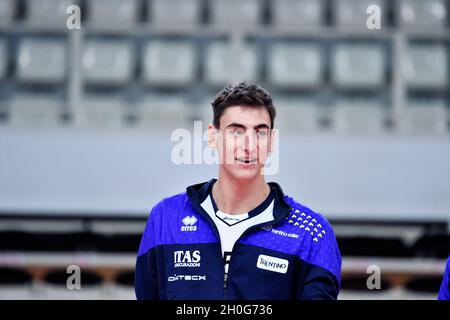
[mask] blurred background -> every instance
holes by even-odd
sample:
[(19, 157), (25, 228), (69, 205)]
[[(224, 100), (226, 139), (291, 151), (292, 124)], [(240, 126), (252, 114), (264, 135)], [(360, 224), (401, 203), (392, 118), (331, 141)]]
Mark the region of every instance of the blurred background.
[[(445, 0), (25, 0), (0, 0), (0, 299), (134, 299), (134, 263), (141, 236), (149, 211), (160, 199), (183, 191), (188, 185), (215, 178), (218, 167), (204, 164), (176, 165), (171, 161), (172, 131), (181, 127), (193, 132), (194, 120), (203, 121), (203, 131), (212, 118), (211, 99), (226, 84), (243, 80), (260, 83), (272, 94), (279, 114), (274, 125), (280, 129), (280, 164), (278, 174), (266, 178), (280, 183), (286, 193), (323, 215), (333, 224), (343, 258), (341, 299), (436, 299), (446, 259), (450, 253), (450, 114), (449, 110), (450, 2)], [(66, 267), (73, 264), (81, 267), (81, 290), (68, 290)], [(67, 29), (68, 7), (74, 3), (81, 8), (81, 30)], [(381, 8), (381, 30), (369, 30), (366, 24), (370, 4)], [(368, 290), (366, 283), (374, 264), (381, 269), (381, 290)]]

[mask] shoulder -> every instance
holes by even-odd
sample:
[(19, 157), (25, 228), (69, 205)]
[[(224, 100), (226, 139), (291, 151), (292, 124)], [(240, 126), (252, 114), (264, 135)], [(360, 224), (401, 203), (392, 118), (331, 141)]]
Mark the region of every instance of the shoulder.
[(157, 209), (176, 208), (184, 206), (188, 198), (186, 192), (182, 192), (177, 194), (169, 196), (164, 198), (153, 207)]
[(324, 236), (328, 234), (332, 237), (334, 237), (334, 232), (332, 227), (328, 220), (321, 214), (298, 202), (291, 197), (285, 196), (285, 201), (289, 204), (291, 208), (291, 212), (287, 218), (287, 223), (292, 225), (297, 228), (303, 232), (308, 232), (311, 236), (315, 236), (320, 237), (316, 240), (318, 240), (325, 238)]
[(291, 211), (286, 220), (286, 225), (288, 225), (290, 230), (300, 235), (301, 249), (298, 254), (302, 260), (312, 265), (323, 268), (334, 275), (339, 283), (340, 281), (340, 276), (342, 260), (340, 252), (333, 228), (326, 218), (321, 214), (296, 201), (292, 197), (285, 196), (285, 200), (291, 207)]
[(138, 253), (138, 255), (141, 255), (159, 244), (168, 242), (167, 237), (172, 232), (168, 232), (172, 227), (171, 225), (179, 220), (171, 218), (180, 213), (187, 198), (186, 193), (180, 193), (175, 195), (165, 198), (158, 202), (152, 209), (148, 217), (146, 225), (142, 237)]
[(185, 191), (177, 194), (164, 198), (157, 203), (152, 209), (149, 216), (149, 220), (158, 220), (164, 217), (170, 216), (179, 212), (184, 209), (188, 201), (188, 197)]

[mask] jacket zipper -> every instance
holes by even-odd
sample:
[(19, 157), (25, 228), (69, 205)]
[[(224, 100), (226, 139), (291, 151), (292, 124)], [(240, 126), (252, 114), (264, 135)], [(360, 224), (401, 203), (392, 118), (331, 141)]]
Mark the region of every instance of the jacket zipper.
[[(222, 254), (222, 245), (220, 235), (217, 226), (209, 215), (203, 208), (202, 206), (196, 203), (195, 202), (194, 206), (198, 211), (209, 223), (211, 225), (214, 232), (219, 241), (219, 255), (222, 262), (222, 265), (224, 265), (224, 258)], [(228, 274), (224, 272), (226, 271), (223, 269), (224, 274), (223, 283), (224, 299), (226, 299), (226, 294), (228, 283)]]
[[(224, 299), (225, 301), (227, 296), (228, 282), (229, 278), (228, 275), (233, 255), (234, 249), (236, 245), (244, 235), (253, 230), (262, 227), (276, 224), (284, 220), (287, 217), (283, 217), (276, 220), (273, 220), (256, 225), (249, 228), (245, 231), (242, 234), (236, 241), (232, 249), (230, 256), (230, 261), (228, 267), (228, 271), (226, 274), (224, 269), (223, 287)], [(225, 262), (222, 253), (222, 245), (220, 235), (217, 226), (209, 215), (203, 208), (200, 204), (195, 203), (194, 206), (208, 221), (212, 227), (215, 234), (219, 241), (219, 245), (220, 249), (219, 252), (221, 259), (223, 263)]]
[(224, 300), (226, 300), (227, 291), (228, 281), (228, 273), (224, 273), (224, 281), (223, 285), (224, 293)]
[(233, 258), (233, 253), (237, 244), (243, 236), (255, 229), (260, 228), (262, 227), (276, 224), (280, 222), (286, 218), (280, 218), (282, 219), (273, 220), (256, 225), (252, 226), (243, 232), (241, 236), (237, 239), (233, 246), (232, 250), (230, 254), (230, 258), (228, 268), (228, 273), (224, 273), (224, 282), (223, 286), (224, 290), (224, 301), (226, 298), (227, 291), (228, 285), (228, 275), (230, 268), (232, 260), (233, 261), (232, 256)]

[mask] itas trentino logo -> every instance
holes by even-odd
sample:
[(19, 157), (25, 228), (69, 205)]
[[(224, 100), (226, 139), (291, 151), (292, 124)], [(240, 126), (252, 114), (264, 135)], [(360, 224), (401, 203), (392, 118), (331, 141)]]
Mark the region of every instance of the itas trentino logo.
[(175, 268), (180, 267), (200, 267), (200, 262), (201, 258), (199, 249), (194, 251), (174, 251), (174, 266)]
[(185, 232), (192, 231), (197, 231), (197, 226), (195, 225), (197, 222), (198, 221), (196, 217), (194, 216), (186, 216), (186, 217), (182, 219), (184, 226), (181, 226), (181, 231)]
[(258, 256), (257, 266), (258, 268), (266, 270), (284, 274), (286, 273), (288, 269), (289, 261), (285, 259), (282, 259), (275, 257), (264, 255), (263, 256), (262, 254)]

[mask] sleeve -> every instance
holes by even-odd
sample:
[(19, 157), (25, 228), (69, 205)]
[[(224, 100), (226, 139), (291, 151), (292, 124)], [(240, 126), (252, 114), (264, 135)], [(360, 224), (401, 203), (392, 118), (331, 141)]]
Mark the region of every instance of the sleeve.
[(450, 300), (450, 256), (447, 261), (447, 262), (442, 282), (438, 296), (438, 300)]
[(300, 300), (337, 300), (339, 292), (339, 283), (335, 276), (328, 271), (320, 267), (309, 265), (305, 269), (305, 275), (301, 291), (297, 299)]
[(316, 226), (317, 232), (314, 232), (306, 243), (308, 254), (302, 257), (303, 263), (300, 273), (300, 282), (297, 297), (300, 300), (336, 300), (340, 290), (340, 279), (342, 260), (337, 241), (332, 228), (324, 218), (321, 223)]
[(158, 300), (159, 296), (157, 270), (157, 264), (155, 250), (154, 218), (157, 214), (159, 210), (156, 206), (150, 214), (142, 237), (137, 258), (135, 269), (135, 292), (137, 300)]

